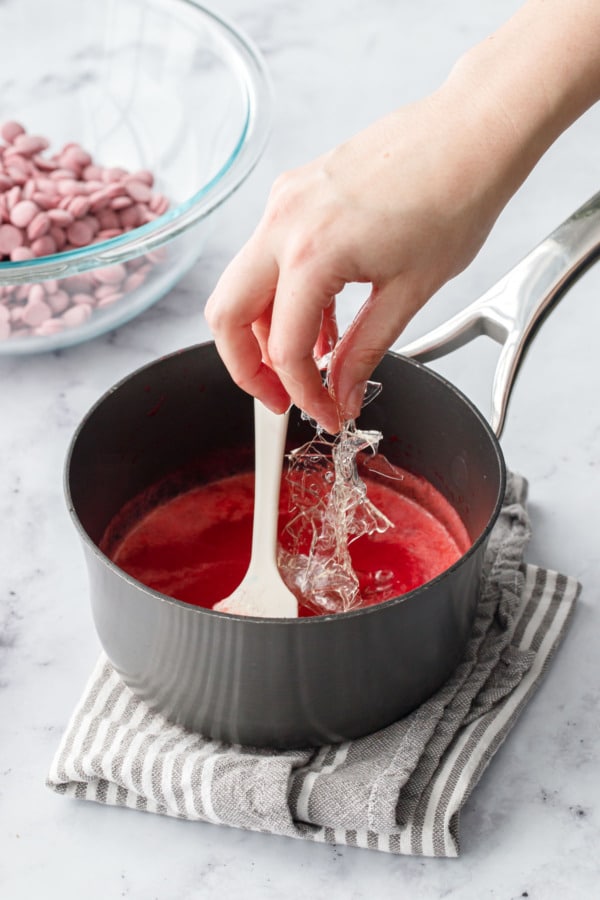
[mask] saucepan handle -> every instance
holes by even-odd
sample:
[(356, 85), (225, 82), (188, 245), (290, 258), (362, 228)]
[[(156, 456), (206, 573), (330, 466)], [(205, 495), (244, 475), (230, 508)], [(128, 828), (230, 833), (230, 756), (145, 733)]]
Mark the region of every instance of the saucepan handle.
[(568, 289), (600, 252), (600, 191), (569, 217), (498, 282), (477, 300), (443, 324), (420, 338), (401, 348), (401, 353), (426, 363), (456, 349), (480, 335), (487, 335), (502, 345), (493, 381), (492, 394), (491, 425), (496, 435), (500, 436), (504, 423), (509, 397), (523, 356), (539, 325)]

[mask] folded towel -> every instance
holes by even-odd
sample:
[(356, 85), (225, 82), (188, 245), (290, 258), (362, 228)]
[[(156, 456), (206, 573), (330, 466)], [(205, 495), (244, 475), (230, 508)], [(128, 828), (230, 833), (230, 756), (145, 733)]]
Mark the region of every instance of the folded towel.
[(121, 681), (105, 657), (100, 658), (62, 739), (48, 775), (47, 786), (66, 796), (315, 841), (352, 845), (402, 854), (454, 857), (459, 854), (459, 813), (490, 760), (532, 694), (563, 635), (581, 587), (574, 579), (521, 562), (530, 527), (525, 507), (527, 483), (513, 474), (509, 479), (503, 508), (487, 547), (478, 611), (464, 658), (448, 682), (426, 703), (398, 722), (364, 738), (316, 749), (277, 751), (232, 745), (210, 740), (172, 724), (146, 706)]

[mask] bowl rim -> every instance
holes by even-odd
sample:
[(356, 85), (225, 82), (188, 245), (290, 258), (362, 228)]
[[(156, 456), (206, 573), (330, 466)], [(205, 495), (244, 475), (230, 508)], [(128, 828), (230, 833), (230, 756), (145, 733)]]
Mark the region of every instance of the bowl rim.
[(226, 50), (227, 59), (237, 77), (245, 102), (245, 119), (240, 133), (233, 149), (218, 171), (190, 197), (175, 206), (153, 221), (116, 237), (80, 248), (24, 261), (0, 261), (0, 285), (7, 286), (64, 278), (95, 268), (104, 267), (119, 263), (156, 249), (204, 219), (240, 187), (260, 159), (268, 138), (271, 126), (273, 93), (271, 79), (262, 55), (252, 40), (227, 19), (196, 0), (168, 0), (181, 8), (185, 15), (200, 16), (211, 28)]

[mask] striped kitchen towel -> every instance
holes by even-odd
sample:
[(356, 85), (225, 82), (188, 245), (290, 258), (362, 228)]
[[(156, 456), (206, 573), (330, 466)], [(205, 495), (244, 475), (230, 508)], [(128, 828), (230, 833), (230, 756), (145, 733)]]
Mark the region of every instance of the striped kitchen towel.
[(509, 477), (505, 503), (488, 545), (478, 611), (464, 659), (448, 682), (427, 702), (397, 723), (364, 738), (314, 750), (274, 751), (222, 744), (173, 725), (151, 710), (123, 684), (105, 657), (100, 658), (56, 753), (46, 782), (54, 791), (75, 798), (316, 841), (365, 847), (401, 854), (452, 857), (459, 855), (459, 812), (536, 687), (564, 633), (581, 586), (574, 579), (521, 562), (530, 529), (525, 504), (527, 485), (523, 478)]

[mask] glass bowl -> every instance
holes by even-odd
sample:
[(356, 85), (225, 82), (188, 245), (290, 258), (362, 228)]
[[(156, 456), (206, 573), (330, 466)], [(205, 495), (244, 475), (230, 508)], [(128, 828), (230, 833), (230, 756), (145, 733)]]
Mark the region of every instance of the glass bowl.
[[(270, 83), (261, 56), (242, 33), (193, 0), (105, 0), (101, 3), (62, 0), (59, 7), (34, 0), (10, 0), (0, 5), (0, 32), (4, 37), (0, 71), (0, 122), (17, 121), (31, 134), (44, 136), (51, 145), (38, 158), (59, 154), (68, 143), (78, 143), (99, 166), (154, 174), (153, 193), (157, 198), (151, 220), (116, 236), (96, 238), (96, 242), (25, 261), (0, 261), (0, 355), (28, 354), (56, 349), (91, 339), (128, 321), (161, 298), (199, 258), (212, 214), (244, 181), (263, 152), (272, 108)], [(37, 323), (38, 315), (23, 315), (33, 296), (52, 308), (51, 318)], [(7, 210), (0, 210), (0, 225), (9, 223)], [(7, 337), (6, 319), (12, 330)]]

